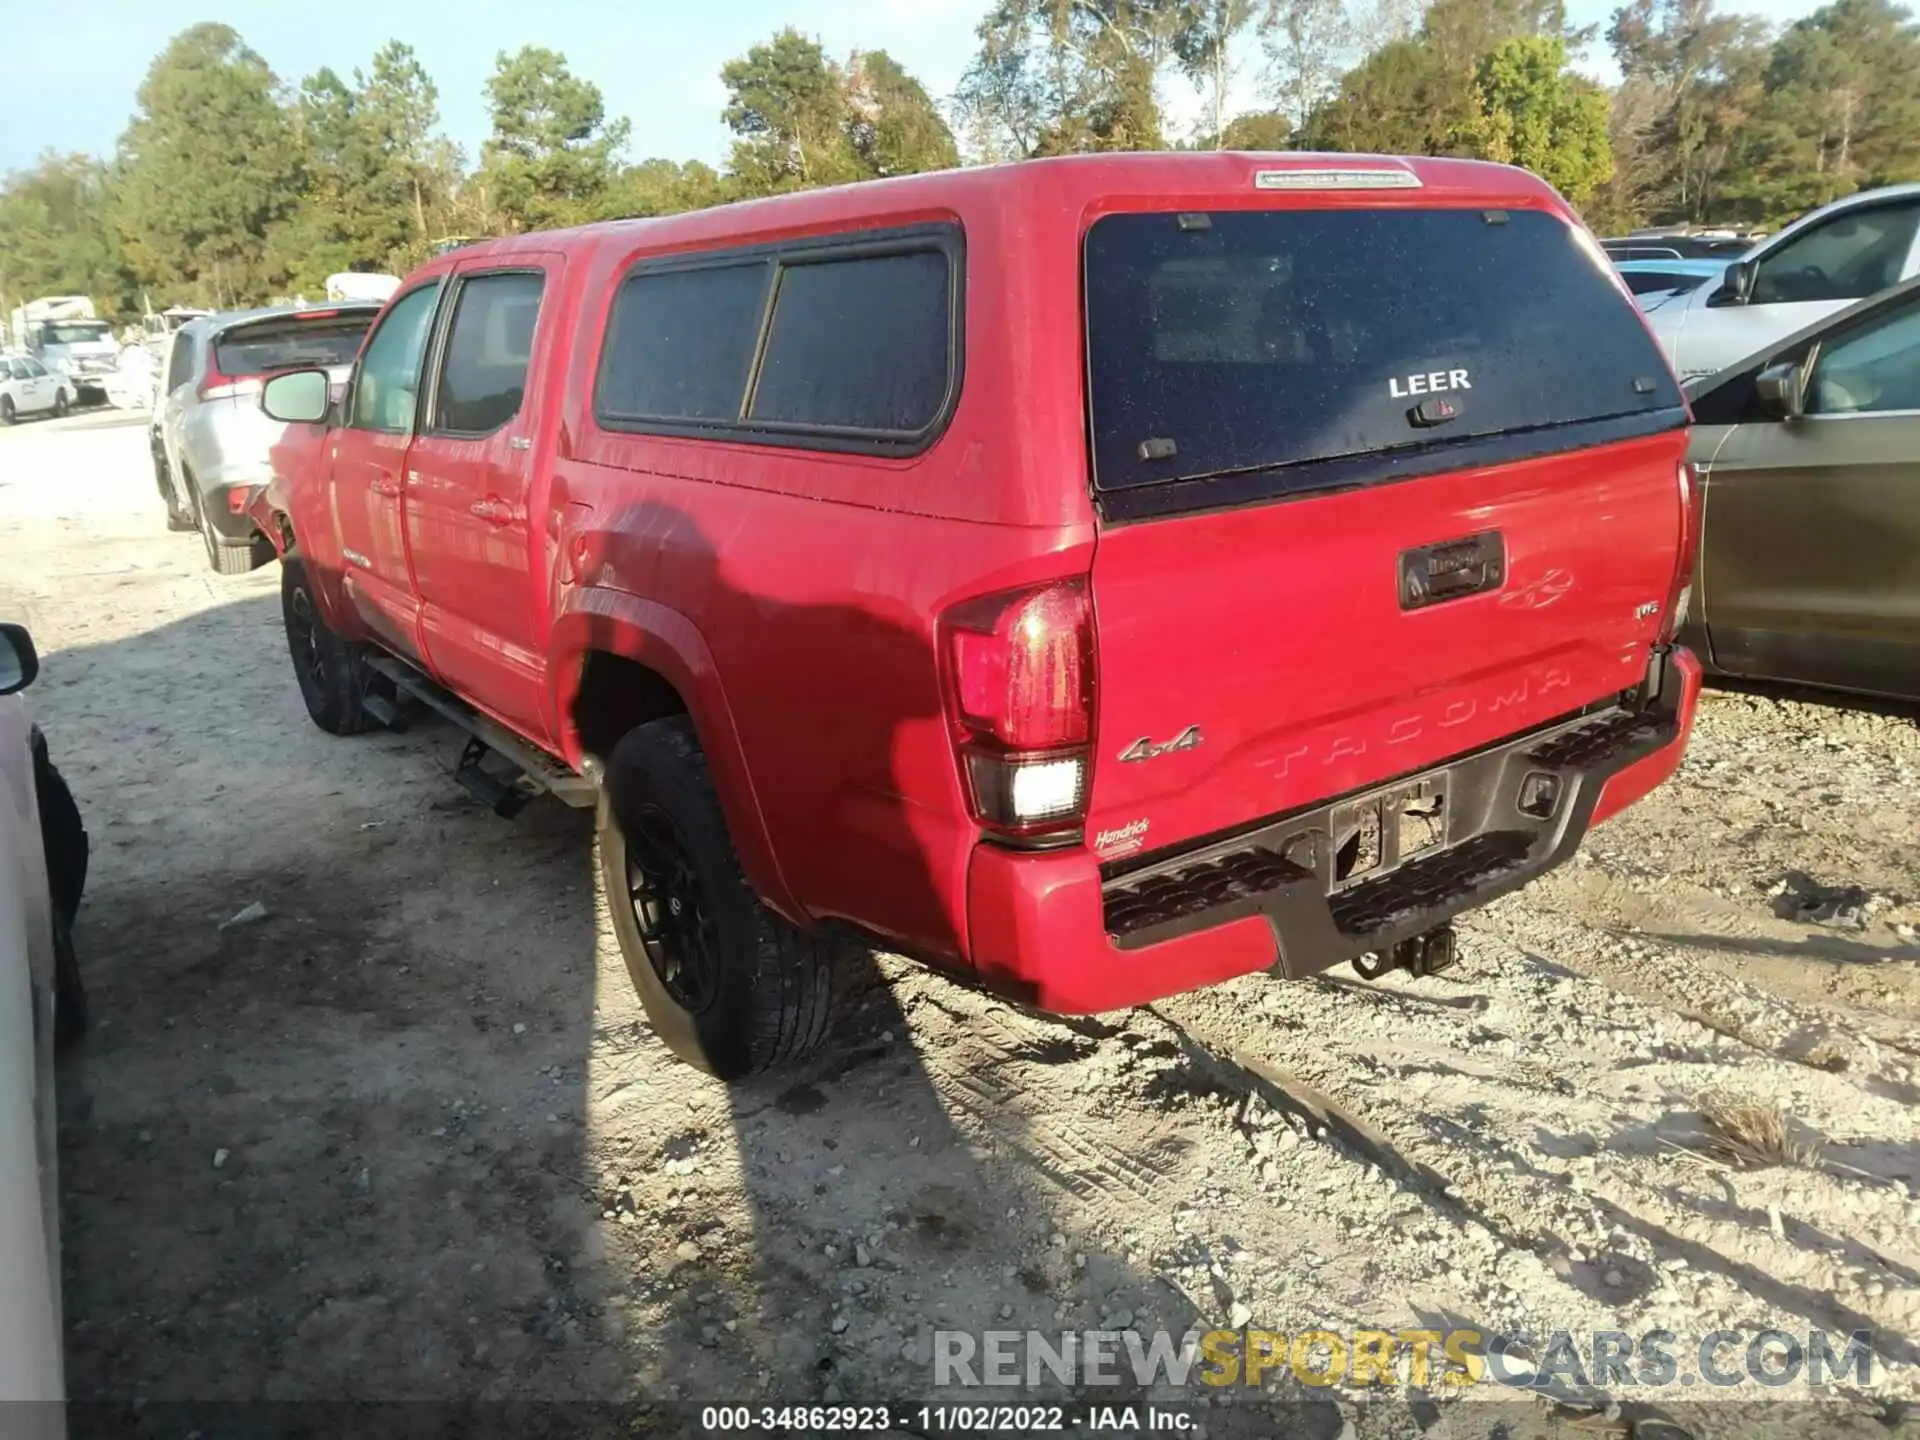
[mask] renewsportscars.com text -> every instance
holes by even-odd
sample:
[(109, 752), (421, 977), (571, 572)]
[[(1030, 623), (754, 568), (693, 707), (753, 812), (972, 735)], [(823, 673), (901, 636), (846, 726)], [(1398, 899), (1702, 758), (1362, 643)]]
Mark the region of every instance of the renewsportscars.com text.
[(1287, 1374), (1305, 1386), (1461, 1387), (1486, 1383), (1555, 1392), (1673, 1387), (1811, 1389), (1838, 1384), (1865, 1388), (1873, 1383), (1872, 1332), (1711, 1331), (1691, 1339), (1666, 1330), (1525, 1336), (1467, 1328), (1395, 1331), (1310, 1329), (1291, 1333), (1250, 1328), (1186, 1333), (1118, 1331), (937, 1331), (933, 1339), (933, 1378), (936, 1386), (1141, 1385), (1260, 1387)]

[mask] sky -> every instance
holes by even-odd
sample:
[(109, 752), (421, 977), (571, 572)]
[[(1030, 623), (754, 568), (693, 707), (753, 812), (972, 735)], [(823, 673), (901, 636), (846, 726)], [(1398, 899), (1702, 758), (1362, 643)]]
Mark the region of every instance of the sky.
[[(229, 23), (290, 84), (326, 65), (347, 77), (391, 38), (409, 43), (439, 88), (443, 130), (474, 158), (488, 130), (483, 87), (497, 53), (536, 43), (562, 52), (574, 72), (601, 87), (610, 115), (626, 115), (634, 124), (629, 156), (722, 162), (731, 138), (719, 119), (726, 97), (717, 75), (722, 65), (788, 23), (820, 40), (830, 55), (843, 57), (854, 48), (886, 49), (938, 97), (950, 95), (974, 49), (973, 31), (988, 0), (452, 0), (335, 0), (308, 7), (241, 0), (202, 0), (191, 8), (161, 0), (84, 0), (74, 4), (0, 0), (0, 28), (7, 62), (0, 69), (0, 174), (29, 165), (44, 151), (110, 153), (135, 106), (135, 94), (152, 60), (174, 34), (201, 20)], [(1728, 6), (1783, 23), (1813, 10), (1817, 0), (1723, 0)], [(1617, 0), (1569, 0), (1575, 24), (1604, 23)], [(1199, 114), (1196, 100), (1177, 83), (1163, 99), (1177, 126)], [(1602, 43), (1581, 65), (1601, 79), (1612, 79)], [(1258, 57), (1251, 57), (1241, 84), (1248, 85)]]

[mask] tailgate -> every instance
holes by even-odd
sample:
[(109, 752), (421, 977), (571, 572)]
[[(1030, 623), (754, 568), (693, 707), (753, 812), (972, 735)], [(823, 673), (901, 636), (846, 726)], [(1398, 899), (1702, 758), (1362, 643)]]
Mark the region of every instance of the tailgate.
[(1547, 211), (1422, 208), (1414, 197), (1373, 208), (1118, 214), (1094, 222), (1085, 245), (1090, 447), (1101, 528), (1091, 575), (1098, 636), (1096, 737), (1086, 835), (1103, 861), (1220, 833), (1427, 767), (1569, 714), (1639, 684), (1663, 624), (1680, 557), (1686, 414), (1676, 385), (1636, 309), (1591, 239)]
[[(1103, 860), (1230, 829), (1416, 770), (1544, 723), (1636, 685), (1644, 676), (1674, 573), (1681, 518), (1676, 476), (1686, 437), (1680, 431), (1621, 444), (1295, 501), (1103, 528), (1092, 567), (1098, 638), (1099, 711), (1087, 833)], [(1489, 587), (1408, 607), (1406, 574), (1461, 587)], [(1473, 571), (1489, 555), (1498, 571), (1482, 580)]]

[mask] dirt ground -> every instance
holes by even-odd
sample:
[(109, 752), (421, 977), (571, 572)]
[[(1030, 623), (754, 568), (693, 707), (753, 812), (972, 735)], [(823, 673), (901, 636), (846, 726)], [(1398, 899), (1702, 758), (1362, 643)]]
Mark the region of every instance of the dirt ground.
[[(285, 656), (275, 567), (232, 581), (211, 575), (197, 537), (167, 534), (146, 458), (144, 418), (103, 415), (0, 432), (0, 615), (30, 623), (45, 657), (31, 701), (81, 802), (96, 855), (79, 931), (96, 1026), (61, 1074), (69, 1390), (81, 1400), (623, 1400), (628, 1428), (685, 1428), (683, 1402), (802, 1403), (929, 1397), (936, 1330), (1413, 1328), (1462, 1324), (1516, 1331), (1875, 1331), (1874, 1383), (1810, 1406), (1753, 1385), (1689, 1414), (1690, 1434), (1904, 1434), (1920, 1390), (1920, 730), (1913, 713), (1754, 693), (1711, 694), (1679, 779), (1592, 837), (1575, 864), (1464, 922), (1460, 968), (1433, 979), (1247, 980), (1099, 1021), (1052, 1023), (885, 959), (831, 1054), (802, 1074), (730, 1091), (672, 1060), (648, 1032), (595, 892), (589, 817), (544, 801), (502, 823), (451, 782), (458, 737), (441, 725), (340, 741), (308, 723)], [(1681, 1391), (1617, 1394), (1605, 1409), (1489, 1386), (1394, 1410), (1341, 1387), (1309, 1390), (1280, 1368), (1271, 1394), (1313, 1404), (1249, 1434), (1652, 1434)], [(1744, 1096), (1787, 1117), (1786, 1162), (1746, 1167), (1713, 1143), (1701, 1097)], [(1260, 1393), (1241, 1388), (1206, 1410), (1215, 1435)], [(1838, 916), (1809, 886), (1860, 886)]]

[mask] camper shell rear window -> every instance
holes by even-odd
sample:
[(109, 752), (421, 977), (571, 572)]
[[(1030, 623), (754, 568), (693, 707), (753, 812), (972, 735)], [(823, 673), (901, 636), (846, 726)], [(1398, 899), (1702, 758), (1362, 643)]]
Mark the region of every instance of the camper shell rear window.
[(1089, 227), (1084, 252), (1090, 428), (1095, 486), (1102, 492), (1123, 492), (1263, 473), (1265, 495), (1362, 481), (1354, 460), (1445, 454), (1466, 465), (1489, 437), (1533, 436), (1529, 447), (1593, 443), (1592, 424), (1606, 421), (1609, 434), (1683, 425), (1682, 399), (1672, 373), (1597, 244), (1549, 212), (1395, 207), (1109, 214)]

